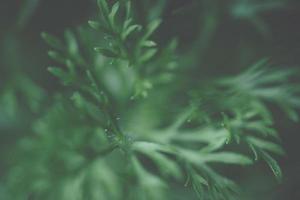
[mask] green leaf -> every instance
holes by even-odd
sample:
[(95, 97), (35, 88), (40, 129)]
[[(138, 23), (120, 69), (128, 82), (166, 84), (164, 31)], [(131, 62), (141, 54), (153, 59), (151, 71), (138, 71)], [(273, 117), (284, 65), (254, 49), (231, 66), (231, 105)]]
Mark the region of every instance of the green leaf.
[(48, 67), (47, 70), (51, 73), (56, 76), (60, 76), (65, 73), (64, 72), (62, 69), (61, 69), (57, 67)]
[(248, 136), (246, 139), (249, 143), (261, 149), (267, 150), (267, 151), (281, 155), (284, 155), (284, 151), (281, 146), (280, 146), (276, 144), (275, 143), (260, 139), (256, 137)]
[(248, 144), (254, 156), (254, 160), (257, 161), (258, 159), (258, 153), (256, 149), (256, 147), (255, 147), (251, 144), (250, 143)]
[(88, 23), (90, 26), (91, 27), (94, 29), (98, 30), (98, 28), (99, 30), (101, 26), (100, 23), (99, 23), (95, 21), (89, 20)]
[(155, 47), (157, 45), (154, 41), (148, 40), (144, 41), (142, 43), (143, 48), (144, 47)]
[(108, 35), (113, 35), (115, 34), (104, 25), (104, 24), (96, 22), (97, 21), (90, 21), (92, 20), (88, 21), (89, 26), (94, 29), (97, 30), (99, 30)]
[(123, 29), (124, 31), (127, 30), (131, 23), (132, 23), (133, 19), (131, 18), (128, 19), (124, 21)]
[(6, 106), (2, 109), (10, 116), (8, 117), (15, 117), (18, 111), (18, 102), (16, 94), (14, 90), (12, 89), (6, 89), (8, 90), (4, 91), (3, 92), (1, 95), (0, 103)]
[[(205, 195), (205, 192), (204, 187), (209, 187), (209, 184), (207, 180), (202, 176), (196, 173), (194, 170), (190, 169), (188, 171), (190, 177), (187, 178), (191, 179), (191, 182), (193, 190), (195, 191), (197, 196), (199, 199), (203, 199)], [(188, 183), (189, 182), (185, 183), (188, 184)]]
[(108, 16), (109, 12), (109, 8), (106, 0), (97, 0), (99, 8), (101, 9), (104, 16)]
[(18, 14), (17, 19), (16, 25), (17, 23), (17, 25), (20, 29), (26, 26), (27, 24), (33, 16), (35, 12), (38, 7), (38, 6), (41, 1), (39, 0), (26, 0), (28, 1), (24, 1), (20, 2), (21, 6), (21, 7)]
[(66, 60), (61, 54), (55, 51), (49, 51), (48, 54), (48, 56), (59, 63), (64, 64), (65, 64)]
[(198, 156), (202, 159), (206, 162), (218, 162), (230, 164), (247, 165), (252, 164), (253, 162), (251, 159), (246, 156), (237, 153), (231, 152), (221, 152), (217, 153), (202, 154)]
[(86, 102), (79, 92), (74, 92), (71, 98), (74, 102), (76, 106), (76, 107), (81, 108), (83, 108), (86, 104)]
[(109, 49), (105, 49), (100, 47), (97, 47), (93, 49), (97, 52), (98, 52), (107, 57), (113, 58), (117, 58), (118, 56), (118, 54)]
[[(286, 113), (289, 118), (295, 122), (299, 122), (299, 115), (296, 109), (295, 111), (294, 109), (289, 107), (289, 106), (282, 105), (281, 107), (285, 113)], [(300, 102), (300, 97), (299, 100)]]
[[(79, 92), (74, 92), (71, 98), (71, 100), (73, 100), (75, 106), (83, 111), (93, 118), (97, 120), (99, 124), (103, 124), (106, 119), (105, 115), (103, 113), (95, 104), (90, 101)], [(110, 146), (107, 150), (111, 149)], [(104, 150), (105, 152), (105, 148), (101, 150)], [(104, 151), (103, 153), (105, 153)]]
[(61, 80), (64, 85), (68, 85), (72, 83), (74, 79), (75, 78), (71, 76), (71, 75), (60, 68), (56, 67), (48, 67), (48, 71), (55, 76)]
[(142, 197), (143, 195), (145, 199), (165, 199), (163, 198), (166, 188), (167, 190), (167, 184), (160, 178), (145, 170), (136, 157), (133, 157), (132, 160), (132, 164), (135, 171), (138, 177), (139, 183), (140, 188), (141, 186), (142, 192)]
[(152, 58), (154, 57), (158, 50), (156, 49), (148, 49), (150, 50), (146, 50), (144, 54), (143, 52), (143, 54), (140, 58), (141, 63), (142, 62), (146, 62)]
[(67, 75), (61, 68), (55, 67), (48, 67), (48, 71), (55, 76), (59, 78), (64, 81), (65, 80), (66, 80)]
[(159, 169), (163, 175), (168, 176), (174, 177), (178, 179), (182, 177), (182, 174), (180, 168), (177, 163), (161, 153), (157, 152), (148, 152), (147, 154), (150, 158), (154, 159), (153, 160), (159, 168)]
[(251, 159), (244, 155), (233, 152), (226, 152), (226, 151), (214, 153), (203, 153), (195, 151), (183, 149), (180, 149), (180, 152), (184, 158), (185, 157), (190, 162), (200, 166), (204, 164), (205, 163), (222, 163), (229, 164), (244, 165), (248, 165), (254, 163)]
[(202, 129), (191, 131), (180, 132), (182, 133), (180, 134), (175, 135), (173, 139), (176, 141), (195, 142), (211, 143), (213, 141), (226, 139), (228, 136), (228, 131), (225, 129), (204, 128), (203, 128)]
[(125, 6), (126, 10), (126, 22), (128, 20), (131, 14), (131, 1), (127, 1)]
[(122, 34), (122, 39), (124, 40), (131, 34), (135, 31), (139, 31), (141, 28), (141, 26), (139, 25), (132, 25), (128, 27)]
[(152, 23), (151, 21), (147, 27), (146, 32), (144, 36), (145, 39), (148, 39), (154, 32), (159, 26), (161, 23), (162, 22), (161, 19), (155, 19), (157, 20), (153, 20)]
[(48, 45), (55, 49), (60, 50), (64, 50), (64, 46), (62, 42), (56, 37), (45, 32), (43, 32), (42, 31), (41, 36)]
[(68, 49), (68, 53), (73, 56), (78, 56), (79, 48), (78, 50), (78, 45), (75, 35), (72, 31), (68, 30), (66, 30), (64, 34), (67, 44)]
[(115, 22), (115, 17), (119, 9), (120, 5), (121, 4), (117, 1), (113, 6), (109, 15), (109, 18), (112, 24), (116, 23)]
[(143, 152), (143, 149), (147, 149), (147, 151), (157, 151), (166, 153), (175, 154), (176, 154), (176, 150), (172, 148), (168, 145), (159, 144), (157, 143), (149, 142), (137, 141), (139, 142), (135, 142), (132, 147), (134, 151), (135, 150)]
[(263, 151), (261, 151), (262, 158), (265, 160), (271, 169), (277, 180), (280, 182), (282, 181), (282, 173), (281, 169), (276, 160), (272, 158), (269, 154)]
[(137, 150), (152, 159), (158, 167), (161, 173), (166, 176), (170, 176), (174, 177), (178, 179), (182, 177), (182, 174), (180, 168), (176, 162), (169, 158), (165, 155), (163, 153), (159, 152), (159, 149), (147, 148), (138, 148)]

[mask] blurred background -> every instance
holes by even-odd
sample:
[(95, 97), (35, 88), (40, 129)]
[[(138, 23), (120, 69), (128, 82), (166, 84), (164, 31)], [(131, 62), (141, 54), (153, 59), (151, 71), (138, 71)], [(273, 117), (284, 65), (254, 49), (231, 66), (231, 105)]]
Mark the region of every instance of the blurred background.
[[(162, 43), (173, 36), (179, 39), (179, 52), (183, 53), (195, 47), (194, 56), (200, 58), (191, 64), (196, 66), (189, 71), (191, 79), (196, 79), (200, 72), (199, 68), (207, 70), (207, 73), (221, 75), (239, 71), (262, 58), (269, 57), (273, 63), (286, 67), (295, 67), (300, 68), (300, 4), (299, 0), (211, 0), (198, 6), (198, 0), (134, 0), (135, 14), (142, 24), (145, 17), (144, 13), (149, 13), (149, 18), (153, 15), (162, 15), (163, 23), (154, 37)], [(47, 66), (52, 64), (47, 55), (48, 48), (41, 38), (39, 33), (46, 31), (60, 37), (66, 29), (75, 29), (81, 26), (86, 26), (88, 20), (94, 17), (98, 11), (95, 0), (0, 0), (0, 199), (5, 200), (5, 183), (4, 178), (13, 160), (12, 153), (19, 139), (31, 134), (31, 124), (41, 110), (49, 104), (50, 98), (61, 85), (47, 72)], [(300, 200), (300, 166), (299, 123), (291, 122), (282, 117), (281, 113), (274, 110), (276, 126), (282, 139), (283, 146), (287, 153), (284, 157), (278, 158), (284, 174), (283, 183), (277, 184), (271, 173), (264, 164), (259, 164), (249, 168), (240, 175), (242, 187), (245, 188), (244, 199), (267, 200)], [(200, 34), (199, 44), (196, 48), (194, 42)]]

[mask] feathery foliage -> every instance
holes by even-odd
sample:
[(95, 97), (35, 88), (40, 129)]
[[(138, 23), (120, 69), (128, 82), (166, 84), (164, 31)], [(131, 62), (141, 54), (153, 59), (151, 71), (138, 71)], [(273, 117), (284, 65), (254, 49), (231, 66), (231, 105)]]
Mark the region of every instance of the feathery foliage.
[[(274, 68), (268, 59), (263, 59), (239, 74), (219, 77), (211, 76), (187, 83), (181, 79), (189, 69), (185, 69), (183, 56), (178, 56), (180, 49), (175, 38), (161, 43), (155, 41), (155, 35), (162, 21), (160, 17), (139, 23), (135, 15), (132, 1), (126, 0), (109, 1), (105, 0), (97, 0), (101, 15), (99, 20), (88, 21), (88, 26), (64, 31), (64, 38), (60, 38), (45, 32), (40, 34), (51, 49), (47, 54), (56, 64), (47, 68), (62, 85), (51, 100), (49, 107), (40, 111), (32, 126), (33, 135), (20, 139), (15, 163), (7, 177), (11, 199), (19, 200), (28, 199), (88, 200), (111, 199), (149, 200), (172, 199), (170, 188), (176, 182), (183, 188), (192, 188), (198, 199), (225, 200), (239, 199), (240, 189), (234, 177), (227, 176), (220, 168), (224, 167), (239, 171), (262, 160), (269, 166), (278, 181), (282, 180), (282, 171), (274, 156), (284, 154), (274, 123), (271, 106), (277, 106), (293, 120), (298, 121), (297, 110), (300, 106), (300, 88), (293, 78), (299, 74), (296, 70), (290, 69)], [(18, 89), (31, 99), (41, 99), (43, 92), (28, 79), (23, 78), (19, 85), (1, 95), (2, 101), (9, 101), (12, 105), (16, 100), (12, 93)], [(256, 14), (269, 8), (269, 4), (258, 6), (253, 5), (247, 12), (243, 10), (248, 1), (238, 1), (231, 14), (242, 19), (257, 20)]]

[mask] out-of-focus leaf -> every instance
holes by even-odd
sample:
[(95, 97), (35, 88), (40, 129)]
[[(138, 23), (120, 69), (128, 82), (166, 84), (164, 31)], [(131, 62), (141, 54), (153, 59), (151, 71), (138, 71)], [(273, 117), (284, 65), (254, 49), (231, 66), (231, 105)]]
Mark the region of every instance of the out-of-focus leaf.
[(45, 32), (44, 31), (41, 35), (43, 39), (47, 42), (48, 45), (55, 49), (59, 50), (63, 50), (64, 48), (64, 46), (62, 42), (56, 37)]
[(285, 154), (284, 153), (284, 151), (281, 146), (278, 145), (274, 143), (264, 140), (254, 137), (250, 136), (249, 136), (248, 135), (247, 140), (248, 142), (253, 145), (261, 149), (267, 150), (267, 151), (281, 155)]
[(41, 0), (23, 0), (21, 3), (21, 9), (19, 13), (17, 23), (17, 27), (21, 29), (22, 28), (28, 23), (30, 19), (33, 15)]
[(97, 52), (98, 52), (107, 57), (114, 58), (118, 57), (118, 54), (109, 49), (105, 49), (100, 47), (97, 47), (93, 49)]
[(267, 163), (271, 169), (273, 173), (279, 182), (281, 182), (282, 178), (282, 173), (281, 169), (276, 160), (272, 158), (269, 154), (263, 151), (261, 153), (263, 158)]

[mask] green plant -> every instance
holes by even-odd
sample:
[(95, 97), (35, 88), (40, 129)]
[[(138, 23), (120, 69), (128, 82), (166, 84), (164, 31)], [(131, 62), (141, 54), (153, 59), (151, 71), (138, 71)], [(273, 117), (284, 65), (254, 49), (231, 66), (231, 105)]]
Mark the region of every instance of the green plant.
[[(33, 125), (34, 136), (22, 138), (19, 144), (18, 165), (13, 167), (8, 177), (8, 186), (18, 192), (12, 193), (13, 199), (90, 199), (122, 199), (139, 200), (173, 199), (168, 189), (174, 181), (182, 187), (192, 188), (199, 199), (239, 199), (239, 188), (235, 182), (219, 171), (218, 167), (235, 165), (243, 167), (253, 164), (262, 159), (269, 165), (279, 182), (282, 177), (282, 172), (273, 155), (284, 155), (277, 132), (274, 128), (270, 105), (279, 106), (292, 120), (298, 120), (297, 110), (300, 106), (299, 85), (290, 80), (298, 74), (297, 70), (273, 68), (266, 58), (238, 75), (222, 77), (213, 76), (190, 82), (183, 81), (184, 69), (180, 68), (183, 56), (179, 57), (177, 42), (174, 38), (162, 45), (154, 41), (153, 35), (161, 23), (161, 19), (152, 19), (141, 26), (136, 23), (133, 14), (131, 1), (119, 0), (112, 5), (105, 0), (97, 0), (102, 14), (99, 21), (89, 21), (89, 25), (97, 31), (91, 33), (88, 27), (64, 31), (64, 41), (48, 33), (42, 33), (43, 38), (51, 48), (47, 55), (59, 65), (47, 68), (63, 85), (52, 100), (51, 106), (43, 111)], [(106, 39), (100, 40), (95, 33)], [(101, 48), (97, 45), (99, 39)]]

